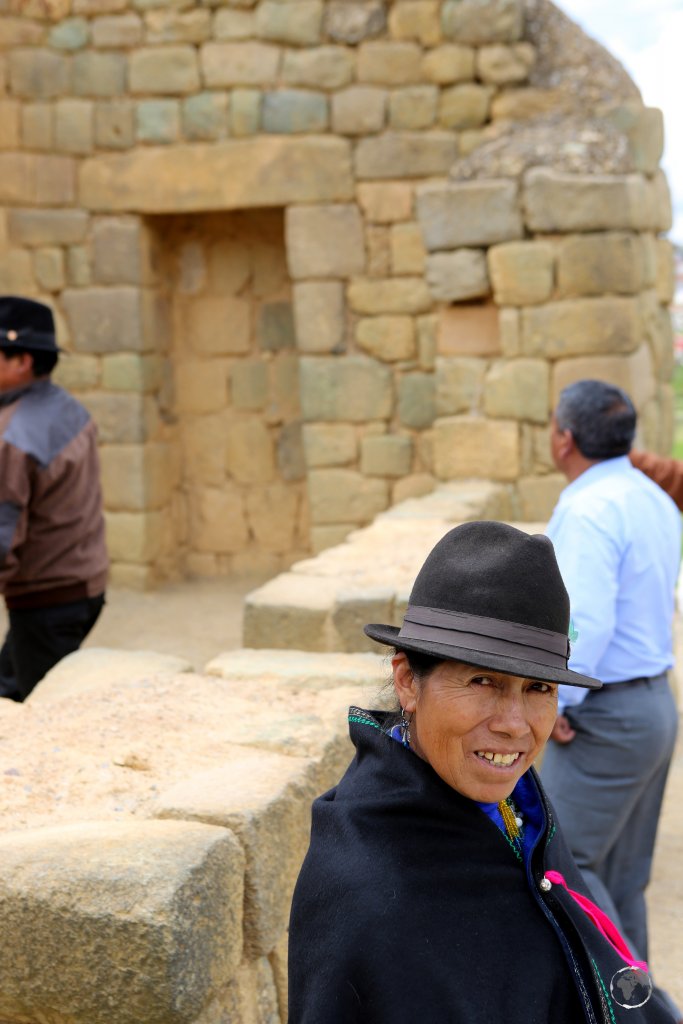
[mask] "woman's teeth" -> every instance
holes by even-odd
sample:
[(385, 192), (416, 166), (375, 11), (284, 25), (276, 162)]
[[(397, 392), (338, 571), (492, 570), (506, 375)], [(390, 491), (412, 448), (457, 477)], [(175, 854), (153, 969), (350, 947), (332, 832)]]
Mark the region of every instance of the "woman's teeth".
[(507, 754), (495, 753), (484, 751), (477, 751), (477, 756), (485, 759), (494, 764), (506, 766), (512, 765), (521, 756), (519, 752), (511, 753)]

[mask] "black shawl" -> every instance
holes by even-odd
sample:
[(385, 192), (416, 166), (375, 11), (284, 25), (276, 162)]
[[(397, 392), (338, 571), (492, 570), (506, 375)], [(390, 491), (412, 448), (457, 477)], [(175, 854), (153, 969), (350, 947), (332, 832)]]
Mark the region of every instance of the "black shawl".
[(291, 913), (289, 958), (290, 988), (289, 1024), (556, 1024), (671, 1024), (672, 1017), (654, 993), (642, 1008), (622, 1008), (609, 993), (625, 964), (564, 889), (555, 884), (547, 894), (538, 886), (549, 868), (563, 873), (569, 887), (589, 895), (558, 828), (535, 771), (530, 769), (545, 811), (545, 826), (526, 870), (501, 832), (477, 804), (452, 789), (426, 763), (382, 732), (383, 713), (352, 710), (351, 736), (357, 755), (339, 784), (314, 802), (311, 843), (296, 886)]

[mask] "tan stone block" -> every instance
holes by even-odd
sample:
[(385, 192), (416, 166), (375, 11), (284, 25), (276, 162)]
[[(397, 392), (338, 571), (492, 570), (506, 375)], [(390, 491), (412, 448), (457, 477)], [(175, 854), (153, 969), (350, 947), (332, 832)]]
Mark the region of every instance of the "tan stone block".
[(387, 90), (372, 86), (355, 85), (334, 94), (331, 99), (332, 121), (332, 128), (335, 133), (347, 135), (363, 135), (381, 131), (385, 124), (387, 100)]
[(331, 547), (335, 547), (343, 542), (350, 533), (356, 528), (354, 524), (337, 524), (330, 526), (313, 526), (310, 530), (310, 543), (312, 554), (318, 554)]
[(658, 238), (655, 243), (656, 247), (656, 291), (659, 302), (666, 305), (670, 304), (673, 300), (676, 287), (674, 252), (672, 244), (668, 239)]
[(67, 272), (67, 278), (70, 285), (76, 287), (86, 287), (91, 284), (92, 277), (91, 272), (89, 249), (84, 246), (70, 246), (67, 250), (66, 258)]
[(493, 93), (493, 87), (466, 82), (443, 89), (440, 98), (438, 116), (438, 122), (441, 127), (456, 130), (461, 130), (479, 127), (487, 122)]
[(515, 42), (522, 37), (524, 26), (524, 6), (522, 0), (446, 0), (442, 7), (441, 16), (443, 33), (447, 38), (476, 45), (500, 42), (504, 43)]
[(349, 469), (331, 468), (309, 470), (308, 486), (311, 522), (317, 525), (327, 525), (337, 523), (354, 523), (358, 525), (365, 525), (388, 506), (389, 498), (388, 484), (386, 480), (375, 478), (371, 479)]
[(402, 435), (386, 435), (382, 436), (369, 436), (362, 439), (360, 467), (362, 473), (367, 476), (373, 476), (397, 478), (407, 475), (411, 469), (413, 450), (413, 443), (410, 437)]
[(0, 258), (0, 291), (11, 294), (23, 294), (33, 295), (36, 285), (33, 272), (33, 263), (30, 252), (22, 249), (8, 249)]
[(18, 100), (8, 99), (0, 100), (0, 149), (17, 149), (20, 145), (20, 117), (21, 105)]
[(435, 123), (438, 95), (438, 89), (434, 86), (415, 85), (392, 91), (389, 98), (389, 125), (392, 129), (401, 130), (412, 130), (429, 128)]
[(338, 595), (332, 615), (332, 624), (335, 635), (334, 649), (346, 652), (374, 651), (379, 654), (385, 652), (380, 645), (366, 636), (362, 630), (366, 622), (392, 622), (394, 617), (394, 588), (372, 588), (341, 590)]
[[(287, 205), (298, 202), (332, 202), (350, 200), (353, 196), (349, 142), (340, 139), (301, 136), (230, 140), (216, 143), (138, 148), (135, 152), (97, 156), (82, 161), (79, 177), (79, 205), (103, 211), (144, 212), (150, 213), (238, 209)], [(4, 191), (0, 180), (0, 202)], [(0, 171), (4, 159), (0, 153)], [(20, 197), (10, 201), (21, 203)]]
[(435, 0), (401, 0), (392, 6), (389, 15), (389, 30), (392, 37), (399, 40), (414, 40), (425, 46), (433, 46), (441, 42), (441, 30), (439, 12), (439, 3)]
[(226, 408), (228, 400), (229, 361), (214, 358), (210, 360), (179, 361), (174, 367), (176, 383), (175, 388), (175, 398), (177, 410), (182, 413), (192, 413), (203, 414), (220, 411)]
[(129, 56), (129, 89), (134, 94), (185, 94), (197, 91), (200, 85), (200, 80), (196, 52), (193, 47), (185, 45), (158, 47), (147, 47), (135, 50)]
[(272, 435), (265, 424), (260, 419), (244, 419), (230, 422), (226, 440), (228, 473), (239, 483), (268, 483), (273, 479), (275, 471), (275, 455)]
[(195, 10), (177, 11), (165, 9), (148, 11), (145, 15), (146, 39), (147, 44), (168, 43), (184, 43), (199, 44), (211, 38), (212, 33), (211, 14), (210, 10)]
[(357, 71), (358, 81), (393, 86), (410, 84), (420, 82), (421, 49), (417, 44), (409, 42), (373, 41), (362, 42), (358, 48)]
[(489, 420), (482, 417), (460, 416), (435, 420), (433, 431), (434, 472), (439, 480), (466, 479), (488, 479), (505, 482), (514, 481), (519, 474), (520, 447), (518, 423), (501, 420)]
[(0, 49), (5, 50), (16, 47), (40, 45), (44, 41), (45, 31), (44, 26), (32, 21), (25, 15), (21, 17), (13, 17), (7, 13), (9, 6), (3, 12), (3, 18), (0, 27)]
[(130, 12), (125, 14), (115, 15), (105, 15), (94, 18), (91, 24), (92, 40), (94, 46), (98, 48), (120, 48), (127, 49), (137, 46), (142, 42), (143, 30), (142, 20), (138, 14)]
[(94, 146), (94, 105), (91, 100), (77, 99), (64, 99), (57, 102), (55, 106), (55, 148), (61, 151), (81, 155), (92, 153)]
[(555, 406), (563, 388), (578, 380), (585, 379), (593, 379), (602, 380), (620, 387), (629, 394), (637, 408), (643, 407), (656, 391), (656, 383), (651, 352), (648, 345), (643, 344), (635, 351), (627, 355), (614, 354), (561, 360), (553, 366), (551, 389), (551, 401)]
[[(330, 422), (365, 423), (389, 418), (394, 402), (392, 373), (390, 369), (364, 356), (348, 356), (342, 360), (304, 356), (300, 362), (300, 391), (301, 413), (305, 422)], [(337, 521), (349, 522), (354, 520), (346, 518)]]
[(422, 73), (425, 78), (439, 85), (451, 85), (457, 82), (464, 82), (473, 80), (475, 76), (475, 57), (476, 51), (472, 47), (455, 44), (445, 44), (429, 51), (422, 57)]
[(140, 443), (148, 439), (148, 428), (151, 417), (152, 403), (141, 395), (133, 393), (108, 393), (99, 391), (82, 394), (81, 400), (91, 414), (97, 425), (100, 443), (105, 444), (113, 444)]
[(654, 229), (661, 221), (660, 215), (666, 203), (659, 182), (647, 182), (641, 175), (576, 175), (538, 167), (528, 170), (524, 176), (523, 203), (527, 227), (533, 232), (557, 232), (616, 230), (641, 230)]
[(422, 278), (403, 277), (386, 279), (356, 279), (351, 282), (347, 291), (349, 305), (354, 312), (365, 315), (390, 314), (412, 314), (428, 312), (433, 304), (428, 286)]
[(127, 58), (123, 54), (90, 50), (86, 50), (73, 57), (73, 78), (72, 91), (78, 96), (106, 97), (121, 96), (126, 92), (127, 72)]
[(355, 67), (354, 56), (347, 48), (339, 46), (322, 46), (311, 49), (285, 51), (282, 69), (282, 78), (287, 84), (329, 90), (336, 90), (348, 85), (352, 81)]
[(296, 328), (297, 347), (300, 352), (323, 353), (343, 351), (345, 338), (345, 316), (344, 289), (341, 282), (325, 281), (323, 282), (300, 282), (294, 285), (293, 292), (294, 315)]
[(100, 386), (100, 359), (94, 356), (80, 355), (73, 353), (69, 353), (61, 357), (57, 367), (53, 373), (53, 380), (59, 385), (70, 391), (79, 391), (95, 389)]
[(73, 0), (73, 12), (78, 14), (89, 15), (99, 15), (109, 13), (116, 13), (125, 9), (128, 5), (128, 0)]
[(642, 324), (637, 299), (622, 297), (605, 297), (568, 300), (522, 310), (521, 321), (523, 354), (553, 359), (576, 355), (628, 353), (636, 348), (642, 336)]
[(167, 504), (171, 496), (173, 481), (169, 459), (168, 446), (163, 444), (129, 445), (102, 445), (100, 456), (102, 485), (105, 504), (108, 511), (142, 511), (162, 508)]
[(426, 254), (419, 225), (413, 222), (402, 224), (394, 224), (391, 229), (391, 269), (394, 274), (422, 274), (425, 268)]
[(487, 372), (485, 381), (483, 410), (487, 416), (499, 419), (512, 419), (543, 423), (548, 421), (550, 410), (549, 385), (550, 381), (550, 366), (545, 360), (521, 358), (494, 362)]
[(209, 42), (201, 46), (200, 55), (202, 74), (205, 87), (209, 88), (239, 86), (261, 86), (275, 84), (277, 79), (280, 61), (280, 49), (272, 44), (256, 42), (237, 42), (233, 43)]
[(49, 292), (61, 291), (65, 285), (65, 267), (63, 249), (54, 247), (36, 249), (33, 256), (33, 267), (35, 279), (40, 289)]
[(392, 489), (392, 506), (413, 498), (419, 498), (430, 493), (434, 490), (436, 483), (434, 477), (427, 473), (415, 473), (398, 480), (394, 483)]
[(251, 308), (247, 299), (228, 295), (205, 295), (182, 307), (182, 329), (187, 343), (191, 349), (198, 353), (209, 356), (244, 354), (250, 351), (250, 322)]
[(562, 240), (557, 251), (557, 275), (558, 295), (562, 297), (580, 295), (599, 295), (605, 293), (637, 293), (643, 288), (645, 281), (645, 254), (642, 239), (630, 233), (606, 232), (571, 236)]
[(271, 648), (273, 636), (277, 636), (280, 647), (287, 650), (325, 651), (330, 649), (328, 638), (331, 632), (330, 617), (338, 588), (338, 580), (304, 575), (299, 573), (284, 573), (247, 595), (244, 606), (243, 639), (244, 646), (250, 648)]
[(154, 284), (157, 277), (155, 264), (159, 256), (151, 229), (137, 217), (104, 217), (94, 219), (91, 238), (92, 252), (93, 278), (95, 282), (103, 284)]
[(514, 358), (522, 355), (521, 324), (521, 315), (519, 309), (507, 307), (500, 310), (498, 320), (500, 336), (500, 351), (507, 358)]
[(561, 493), (567, 482), (563, 474), (550, 474), (542, 476), (521, 477), (517, 483), (517, 491), (520, 509), (520, 517), (522, 521), (531, 522), (545, 522), (550, 518)]
[(30, 47), (32, 48), (14, 48), (8, 55), (8, 67), (11, 92), (16, 96), (32, 99), (50, 99), (69, 92), (71, 65), (69, 57), (45, 49)]
[(407, 183), (392, 181), (378, 183), (362, 183), (357, 186), (358, 201), (367, 221), (374, 223), (386, 224), (410, 219), (412, 212), (413, 188)]
[(228, 8), (216, 9), (213, 21), (213, 39), (220, 41), (247, 40), (253, 38), (256, 33), (255, 11), (249, 10), (243, 10)]
[(149, 351), (155, 348), (154, 325), (144, 291), (130, 286), (108, 288), (68, 289), (62, 293), (62, 304), (73, 338), (75, 348), (79, 351), (97, 353), (116, 352), (124, 346), (130, 351)]
[(264, 488), (250, 487), (246, 500), (247, 516), (250, 532), (259, 548), (273, 553), (288, 554), (295, 548), (299, 506), (298, 493), (290, 486), (277, 481)]
[(105, 515), (108, 552), (112, 562), (123, 562), (146, 566), (155, 561), (159, 554), (161, 545), (161, 517), (159, 512), (137, 512), (107, 511)]
[(415, 327), (412, 317), (404, 316), (379, 316), (371, 318), (359, 320), (356, 326), (356, 340), (359, 346), (370, 355), (383, 361), (390, 362), (412, 359), (415, 355)]
[(25, 153), (0, 153), (0, 203), (12, 206), (69, 206), (74, 204), (76, 188), (75, 172), (76, 166), (73, 157), (54, 155), (41, 155)]
[(102, 387), (107, 390), (144, 392), (155, 392), (160, 388), (163, 382), (164, 370), (164, 360), (158, 355), (141, 355), (124, 352), (104, 356), (102, 362)]
[(536, 57), (535, 47), (531, 43), (521, 42), (508, 46), (498, 44), (483, 46), (477, 52), (477, 59), (476, 64), (477, 76), (481, 81), (495, 85), (507, 85), (526, 81), (534, 65)]
[(483, 246), (517, 239), (524, 236), (516, 183), (502, 179), (489, 180), (429, 184), (418, 188), (416, 192), (417, 213), (426, 246), (429, 251), (459, 248), (465, 246)]
[(226, 439), (228, 435), (229, 423), (228, 415), (223, 409), (211, 414), (185, 417), (182, 423), (181, 438), (183, 457), (184, 475), (193, 485), (200, 484), (220, 487), (224, 485), (226, 480)]
[(500, 353), (499, 321), (499, 312), (495, 305), (487, 303), (477, 303), (439, 310), (437, 326), (437, 351), (442, 356), (477, 356), (496, 355)]
[(544, 474), (555, 471), (550, 442), (550, 431), (547, 425), (537, 426), (527, 423), (522, 425), (523, 472), (528, 472)]
[(366, 271), (369, 277), (385, 278), (392, 275), (389, 228), (383, 225), (367, 224), (365, 231), (365, 239), (367, 266)]
[(241, 551), (248, 543), (248, 529), (246, 519), (243, 494), (235, 488), (199, 488), (193, 491), (190, 500), (191, 535), (193, 539), (193, 546), (201, 553), (233, 554)]
[(8, 212), (8, 227), (11, 240), (23, 246), (70, 245), (84, 240), (88, 229), (89, 215), (83, 210), (13, 209)]
[(36, 150), (50, 150), (54, 143), (54, 126), (53, 103), (23, 103), (21, 110), (21, 131), (22, 141), (25, 148)]
[(461, 357), (451, 358), (437, 357), (435, 368), (436, 391), (435, 398), (437, 416), (442, 417), (465, 413), (473, 414), (481, 409), (487, 361), (473, 357)]
[(260, 37), (275, 41), (297, 45), (314, 45), (320, 42), (323, 11), (323, 3), (319, 0), (290, 0), (285, 7), (276, 0), (261, 0), (256, 9), (257, 33)]
[(420, 132), (387, 132), (379, 136), (359, 140), (356, 151), (356, 174), (359, 179), (419, 178), (444, 175), (448, 173), (457, 156), (457, 139), (453, 132), (436, 131)]
[(327, 466), (343, 466), (354, 462), (357, 456), (357, 442), (354, 428), (346, 424), (304, 423), (303, 432), (303, 441), (307, 467), (313, 468)]
[(482, 250), (462, 248), (451, 252), (429, 253), (426, 263), (426, 279), (433, 299), (445, 302), (455, 302), (486, 296), (491, 292), (485, 254)]
[(511, 242), (491, 247), (488, 252), (488, 266), (496, 303), (500, 305), (521, 306), (535, 304), (549, 300), (553, 290), (554, 278), (554, 251), (551, 245), (540, 242)]
[(547, 116), (554, 112), (570, 112), (570, 99), (560, 89), (544, 88), (526, 86), (522, 88), (509, 88), (499, 91), (492, 101), (491, 110), (491, 118), (493, 122), (504, 121), (521, 121), (530, 120), (539, 116)]
[(418, 361), (421, 369), (434, 371), (437, 346), (437, 317), (434, 313), (426, 316), (418, 317), (416, 321), (418, 354)]
[(98, 101), (95, 107), (95, 138), (98, 148), (113, 149), (125, 149), (133, 145), (134, 137), (133, 114), (133, 106), (129, 100)]
[(362, 222), (358, 207), (354, 204), (291, 206), (285, 211), (285, 240), (289, 272), (294, 279), (307, 278), (343, 278), (364, 272), (365, 258)]

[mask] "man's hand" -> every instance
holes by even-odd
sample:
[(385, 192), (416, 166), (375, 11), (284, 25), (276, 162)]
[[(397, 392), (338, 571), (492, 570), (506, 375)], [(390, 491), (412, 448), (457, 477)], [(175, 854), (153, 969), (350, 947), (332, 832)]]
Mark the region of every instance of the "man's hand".
[(568, 744), (574, 739), (576, 732), (572, 727), (566, 715), (560, 714), (557, 718), (550, 736), (555, 742), (562, 744)]

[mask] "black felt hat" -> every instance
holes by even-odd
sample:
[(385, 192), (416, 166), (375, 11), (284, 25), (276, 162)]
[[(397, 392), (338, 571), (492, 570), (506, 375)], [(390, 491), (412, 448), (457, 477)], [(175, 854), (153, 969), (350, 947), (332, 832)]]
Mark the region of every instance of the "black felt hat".
[(56, 342), (54, 318), (51, 309), (44, 304), (30, 299), (14, 296), (0, 296), (0, 349), (9, 353), (12, 349), (36, 351), (59, 352)]
[(568, 669), (570, 613), (569, 598), (558, 567), (552, 543), (545, 535), (530, 535), (501, 522), (483, 521), (466, 523), (449, 531), (432, 549), (415, 580), (402, 627), (377, 624), (365, 625), (364, 633), (380, 643), (528, 678), (599, 689), (601, 682)]

